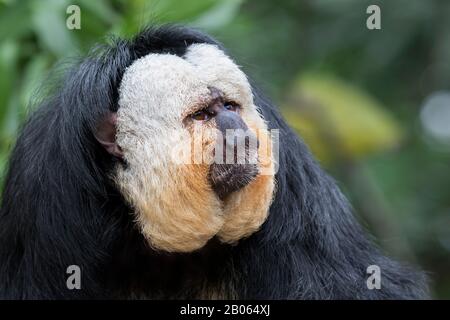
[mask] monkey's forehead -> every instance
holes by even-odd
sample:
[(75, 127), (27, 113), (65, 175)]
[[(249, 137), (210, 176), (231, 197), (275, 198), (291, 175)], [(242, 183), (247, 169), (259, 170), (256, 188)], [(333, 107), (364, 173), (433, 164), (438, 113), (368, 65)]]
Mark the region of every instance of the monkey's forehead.
[(123, 76), (119, 90), (119, 108), (137, 108), (151, 113), (155, 107), (160, 112), (164, 110), (176, 111), (176, 109), (181, 112), (202, 101), (209, 93), (208, 87), (215, 87), (222, 91), (227, 98), (234, 100), (245, 106), (253, 103), (251, 88), (245, 75), (233, 61), (221, 50), (217, 46), (209, 44), (191, 44), (182, 57), (170, 54), (149, 54), (133, 62), (126, 70)]

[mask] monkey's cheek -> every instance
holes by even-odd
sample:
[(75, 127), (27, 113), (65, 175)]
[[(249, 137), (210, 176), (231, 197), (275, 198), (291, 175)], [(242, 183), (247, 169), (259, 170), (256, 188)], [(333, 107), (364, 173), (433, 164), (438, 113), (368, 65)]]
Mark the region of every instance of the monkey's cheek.
[(200, 165), (174, 165), (159, 173), (155, 171), (149, 174), (146, 170), (123, 172), (127, 176), (118, 176), (122, 192), (134, 209), (135, 220), (139, 227), (141, 232), (153, 249), (171, 252), (190, 252), (201, 248), (219, 231), (223, 224), (222, 205), (215, 195), (206, 179), (208, 166)]
[(224, 223), (222, 228), (217, 235), (222, 242), (231, 244), (236, 242), (241, 239), (249, 236), (258, 230), (267, 218), (272, 200), (274, 188), (274, 175), (260, 175), (240, 191), (233, 194), (227, 200), (224, 210)]
[(214, 194), (206, 180), (206, 166), (194, 166), (195, 168), (188, 167), (185, 171), (174, 174), (172, 188), (161, 193), (140, 211), (140, 224), (142, 228), (142, 232), (153, 248), (170, 252), (190, 252), (202, 248), (220, 230), (223, 225), (222, 204)]

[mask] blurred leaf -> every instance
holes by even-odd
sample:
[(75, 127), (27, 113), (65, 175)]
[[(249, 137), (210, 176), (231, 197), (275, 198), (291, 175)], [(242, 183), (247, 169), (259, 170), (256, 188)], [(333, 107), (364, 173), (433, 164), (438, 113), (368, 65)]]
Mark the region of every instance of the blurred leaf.
[(96, 1), (88, 0), (78, 0), (80, 8), (82, 12), (82, 21), (83, 23), (84, 8), (88, 9), (98, 19), (100, 19), (107, 23), (112, 24), (118, 20), (119, 16), (111, 7), (111, 3), (104, 0), (94, 0)]
[(9, 103), (17, 72), (16, 68), (19, 49), (15, 42), (8, 41), (0, 44), (0, 75), (1, 73), (0, 82), (0, 120), (1, 128), (5, 127), (5, 119), (7, 112), (7, 107)]
[(225, 1), (221, 1), (216, 5), (203, 14), (192, 23), (196, 27), (205, 29), (210, 30), (218, 29), (230, 23), (235, 16), (239, 9), (243, 1), (244, 0), (229, 0)]
[(68, 2), (64, 0), (47, 0), (45, 1), (36, 1), (32, 2), (32, 22), (38, 37), (42, 45), (50, 50), (55, 56), (62, 57), (74, 54), (77, 49), (77, 45), (76, 40), (73, 35), (74, 31), (67, 29), (66, 22), (66, 11), (68, 4)]
[(39, 85), (41, 84), (44, 77), (46, 71), (50, 64), (51, 60), (49, 56), (44, 53), (37, 55), (26, 65), (23, 75), (22, 80), (22, 84), (20, 92), (20, 104), (22, 108), (21, 112), (32, 100), (34, 92), (35, 93), (40, 89)]
[(157, 20), (161, 22), (179, 22), (186, 21), (193, 18), (198, 16), (207, 10), (211, 8), (216, 4), (225, 1), (221, 0), (204, 0), (188, 1), (170, 0), (162, 1), (157, 0), (149, 2), (153, 5), (153, 9)]
[(358, 158), (396, 146), (401, 138), (401, 131), (399, 126), (389, 113), (386, 108), (376, 101), (368, 94), (355, 86), (333, 77), (319, 74), (308, 74), (303, 76), (295, 82), (284, 112), (288, 121), (304, 138), (318, 157), (325, 162), (338, 158), (351, 159)]
[(194, 20), (201, 15), (216, 5), (228, 1), (226, 0), (202, 0), (190, 1), (168, 0), (163, 1), (159, 0), (133, 0), (129, 1), (124, 1), (123, 5), (125, 11), (123, 24), (120, 31), (125, 35), (131, 35), (135, 33), (140, 29), (151, 23), (187, 23)]
[(31, 30), (31, 26), (29, 22), (30, 11), (29, 8), (29, 3), (26, 1), (16, 1), (11, 3), (5, 4), (0, 4), (0, 41), (4, 41), (6, 39), (13, 39), (18, 38), (30, 30)]
[(21, 111), (19, 100), (19, 90), (15, 89), (9, 102), (6, 108), (6, 112), (4, 120), (4, 124), (1, 129), (2, 144), (2, 148), (7, 150), (10, 145), (14, 140), (17, 134), (20, 123), (20, 109)]

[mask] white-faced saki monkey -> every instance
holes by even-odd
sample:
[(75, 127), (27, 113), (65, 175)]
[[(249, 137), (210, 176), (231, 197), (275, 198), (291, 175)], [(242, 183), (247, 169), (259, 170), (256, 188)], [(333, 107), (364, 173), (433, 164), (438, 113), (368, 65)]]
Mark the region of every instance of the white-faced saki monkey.
[[(24, 124), (11, 155), (3, 189), (0, 217), (0, 298), (7, 299), (401, 299), (427, 298), (427, 278), (422, 273), (388, 258), (379, 251), (353, 216), (351, 207), (332, 179), (318, 166), (305, 145), (288, 126), (275, 106), (260, 93), (216, 40), (198, 31), (178, 26), (148, 27), (132, 39), (117, 39), (96, 49), (67, 72)], [(378, 268), (379, 285), (371, 286), (371, 266)], [(71, 270), (79, 271), (79, 277), (71, 279)]]

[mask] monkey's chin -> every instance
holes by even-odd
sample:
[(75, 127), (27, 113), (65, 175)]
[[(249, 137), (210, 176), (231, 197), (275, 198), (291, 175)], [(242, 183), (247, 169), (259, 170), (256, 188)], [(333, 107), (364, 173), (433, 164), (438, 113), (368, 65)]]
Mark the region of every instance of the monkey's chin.
[(223, 224), (217, 235), (218, 239), (223, 243), (234, 244), (242, 239), (250, 236), (259, 230), (266, 220), (268, 216), (270, 207), (273, 197), (275, 185), (275, 180), (273, 175), (257, 174), (248, 184), (239, 190), (228, 195), (225, 201), (223, 201), (223, 208), (222, 212), (223, 218)]

